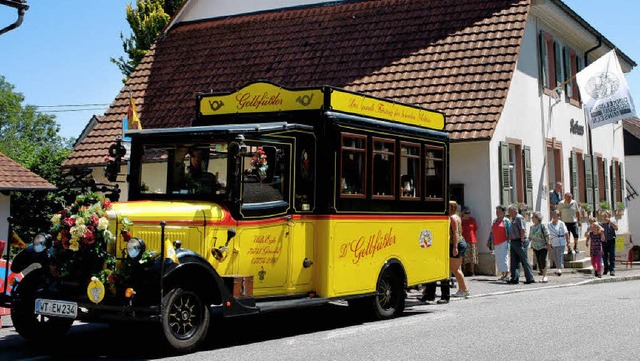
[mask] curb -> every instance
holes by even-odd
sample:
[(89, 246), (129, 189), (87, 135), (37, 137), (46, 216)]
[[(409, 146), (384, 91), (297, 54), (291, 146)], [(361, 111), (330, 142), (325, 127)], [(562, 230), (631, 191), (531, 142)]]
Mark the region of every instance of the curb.
[[(620, 282), (636, 280), (640, 280), (640, 275), (634, 275), (630, 276), (623, 276), (604, 278), (598, 278), (581, 281), (577, 282), (558, 285), (544, 286), (540, 287), (528, 288), (521, 288), (504, 291), (473, 295), (473, 294), (466, 298), (479, 298), (483, 297), (507, 294), (515, 293), (528, 292), (545, 289), (563, 288), (566, 287), (579, 286), (593, 284), (605, 283)], [(457, 300), (462, 298), (451, 297), (451, 300)]]

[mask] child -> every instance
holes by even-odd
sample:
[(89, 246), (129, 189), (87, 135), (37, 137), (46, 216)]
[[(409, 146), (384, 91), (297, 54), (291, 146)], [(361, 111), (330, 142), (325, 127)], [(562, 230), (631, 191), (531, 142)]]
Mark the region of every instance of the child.
[(589, 218), (589, 230), (585, 233), (586, 241), (586, 247), (590, 249), (591, 262), (594, 269), (595, 275), (596, 277), (601, 278), (602, 276), (602, 265), (601, 260), (603, 255), (603, 251), (602, 244), (605, 240), (604, 239), (604, 230), (598, 223), (594, 217)]

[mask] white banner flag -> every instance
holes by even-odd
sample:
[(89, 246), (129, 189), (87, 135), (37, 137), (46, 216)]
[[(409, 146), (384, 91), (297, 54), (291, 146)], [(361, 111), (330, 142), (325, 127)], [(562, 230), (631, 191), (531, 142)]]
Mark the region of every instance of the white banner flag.
[(619, 121), (627, 118), (636, 117), (634, 104), (630, 94), (624, 74), (621, 68), (614, 49), (595, 61), (577, 74), (576, 78), (582, 100), (586, 110), (588, 120), (591, 128), (595, 128), (599, 126)]

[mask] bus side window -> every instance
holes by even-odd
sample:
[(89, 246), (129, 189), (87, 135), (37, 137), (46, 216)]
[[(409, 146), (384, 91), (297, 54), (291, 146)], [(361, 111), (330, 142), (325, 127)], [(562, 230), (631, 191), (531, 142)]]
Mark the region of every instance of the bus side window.
[(373, 143), (373, 197), (391, 199), (395, 198), (395, 187), (394, 183), (395, 177), (395, 140), (379, 139), (374, 138)]
[(340, 190), (341, 195), (351, 195), (364, 196), (365, 188), (365, 175), (364, 171), (366, 167), (366, 162), (365, 158), (366, 152), (366, 136), (342, 133), (341, 159)]
[(400, 172), (401, 176), (400, 181), (400, 190), (401, 198), (405, 198), (418, 199), (420, 196), (420, 178), (421, 180), (420, 171), (420, 145), (411, 143), (402, 142), (400, 149)]
[(444, 148), (435, 146), (425, 146), (425, 196), (427, 200), (439, 200), (444, 199)]
[(285, 163), (288, 158), (288, 148), (268, 145), (262, 146), (251, 146), (245, 160), (245, 170), (242, 178), (243, 184), (243, 203), (260, 203), (278, 201), (290, 201), (285, 196), (285, 183), (288, 179), (289, 166)]
[(297, 174), (295, 204), (297, 210), (305, 211), (309, 211), (313, 210), (314, 175), (315, 167), (315, 156), (313, 148), (309, 147), (303, 147), (296, 158), (296, 169), (298, 170)]

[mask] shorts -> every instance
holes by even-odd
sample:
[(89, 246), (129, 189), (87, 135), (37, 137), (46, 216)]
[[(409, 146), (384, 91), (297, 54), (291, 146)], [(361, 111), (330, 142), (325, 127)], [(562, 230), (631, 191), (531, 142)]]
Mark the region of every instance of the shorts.
[(539, 250), (533, 250), (536, 258), (536, 262), (538, 267), (539, 272), (540, 271), (547, 268), (547, 255), (548, 251), (547, 248), (543, 248)]
[(579, 238), (578, 228), (577, 223), (573, 222), (568, 222), (570, 223), (565, 223), (566, 226), (568, 231), (572, 234), (575, 239)]
[(467, 249), (464, 254), (464, 257), (463, 264), (478, 264), (477, 244), (475, 243), (467, 243)]
[(464, 257), (465, 252), (467, 248), (467, 243), (462, 237), (458, 243), (458, 252), (457, 256), (453, 256), (453, 243), (450, 243), (450, 248), (449, 252), (450, 258), (460, 258)]

